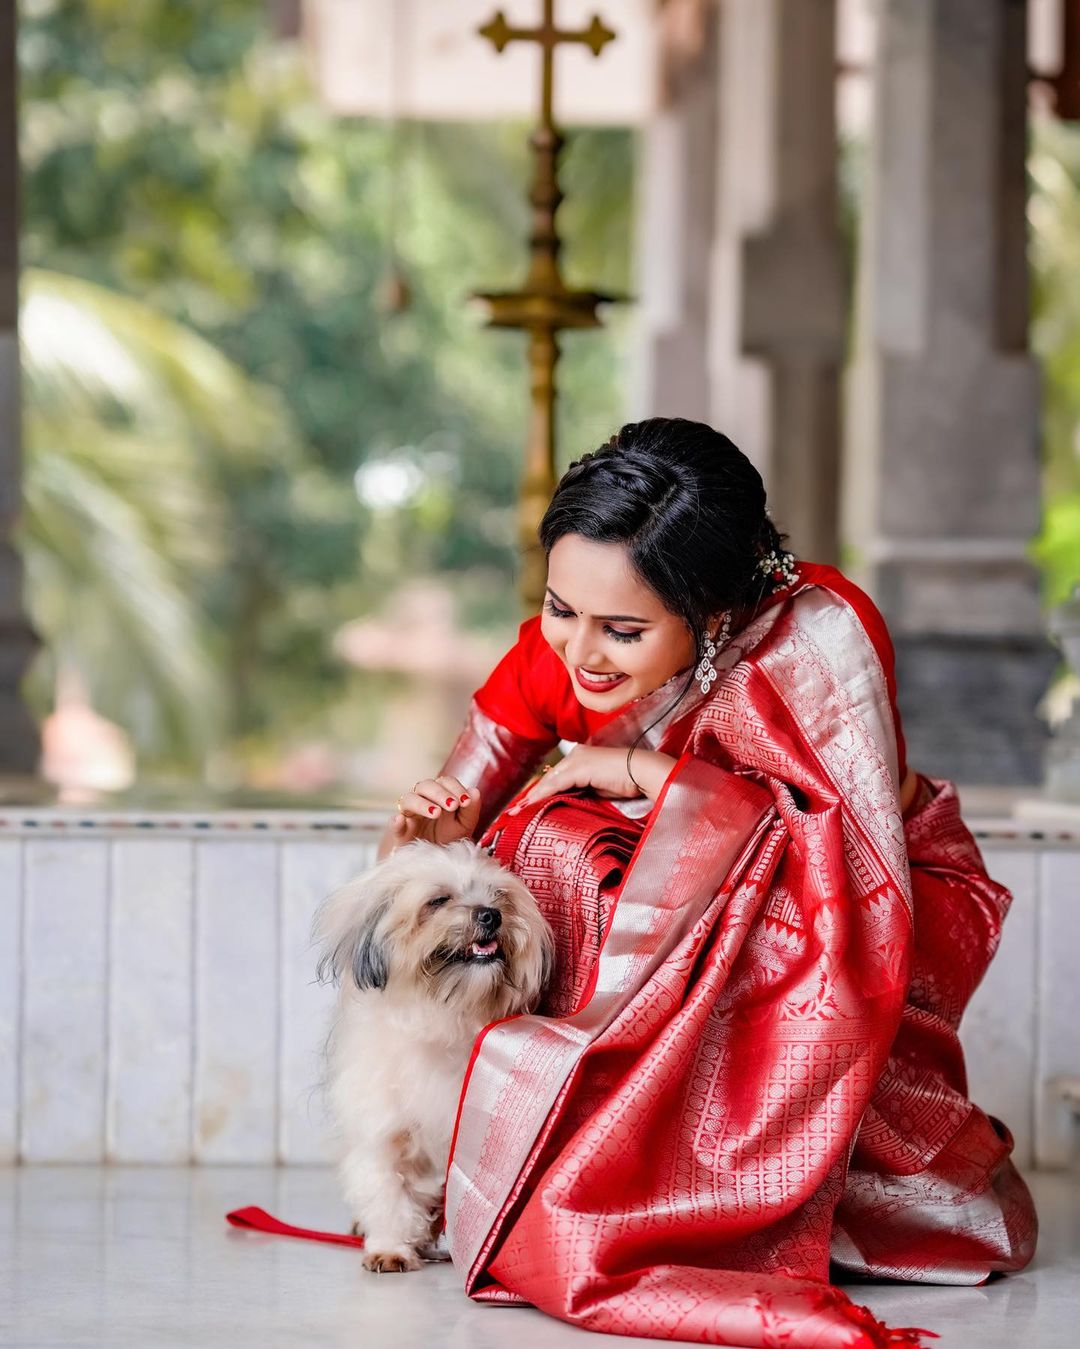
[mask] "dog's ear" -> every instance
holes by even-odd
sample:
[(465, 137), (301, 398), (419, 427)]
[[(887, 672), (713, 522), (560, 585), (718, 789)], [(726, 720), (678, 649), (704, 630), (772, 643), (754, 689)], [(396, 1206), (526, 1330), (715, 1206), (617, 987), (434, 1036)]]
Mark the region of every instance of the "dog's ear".
[(313, 926), (313, 940), (323, 948), (316, 969), (316, 977), (320, 983), (332, 979), (336, 984), (350, 970), (359, 989), (384, 987), (388, 977), (386, 954), (378, 929), (392, 902), (399, 884), (387, 884), (390, 880), (385, 864), (350, 882), (329, 896), (317, 913)]
[(385, 899), (369, 911), (356, 935), (356, 942), (353, 950), (351, 963), (354, 980), (358, 989), (383, 989), (389, 976), (384, 944), (378, 933), (378, 927), (390, 907), (390, 899)]

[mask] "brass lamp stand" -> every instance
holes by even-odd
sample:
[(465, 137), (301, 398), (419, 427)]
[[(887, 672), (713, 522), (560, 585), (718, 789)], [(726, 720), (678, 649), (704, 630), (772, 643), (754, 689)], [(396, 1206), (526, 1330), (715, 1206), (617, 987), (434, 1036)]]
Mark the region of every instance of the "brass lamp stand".
[(502, 11), (478, 31), (501, 53), (513, 41), (537, 42), (543, 51), (540, 121), (529, 139), (535, 162), (529, 198), (533, 210), (528, 274), (520, 290), (476, 295), (486, 305), (489, 326), (522, 329), (529, 333), (530, 416), (519, 505), (519, 536), (522, 565), (520, 592), (529, 612), (535, 612), (542, 602), (545, 582), (545, 558), (537, 540), (537, 529), (555, 487), (555, 443), (556, 369), (560, 353), (558, 335), (560, 330), (602, 327), (596, 307), (611, 296), (568, 288), (559, 268), (560, 241), (555, 216), (563, 197), (558, 181), (558, 155), (565, 141), (553, 121), (554, 54), (558, 46), (573, 43), (586, 45), (596, 57), (616, 35), (595, 15), (587, 28), (576, 32), (557, 28), (554, 17), (554, 0), (543, 0), (543, 20), (538, 28), (512, 28)]

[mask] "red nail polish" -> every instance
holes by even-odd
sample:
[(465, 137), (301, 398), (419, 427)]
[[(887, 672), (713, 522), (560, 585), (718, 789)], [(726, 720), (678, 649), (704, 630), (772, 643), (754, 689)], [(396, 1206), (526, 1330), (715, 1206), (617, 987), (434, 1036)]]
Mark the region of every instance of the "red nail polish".
[(432, 805), (428, 807), (428, 809), (430, 814), (436, 814), (438, 810), (437, 806)]
[(454, 804), (452, 798), (447, 798), (445, 803), (447, 806), (451, 806)]
[(461, 803), (467, 803), (469, 800), (467, 793), (459, 798)]

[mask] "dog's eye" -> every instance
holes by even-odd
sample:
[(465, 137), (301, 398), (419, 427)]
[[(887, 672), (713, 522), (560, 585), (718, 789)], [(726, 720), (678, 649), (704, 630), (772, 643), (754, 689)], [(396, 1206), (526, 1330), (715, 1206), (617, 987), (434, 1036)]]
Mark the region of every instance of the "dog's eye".
[(442, 906), (450, 901), (450, 895), (441, 895), (430, 899), (427, 903), (427, 908), (437, 908)]

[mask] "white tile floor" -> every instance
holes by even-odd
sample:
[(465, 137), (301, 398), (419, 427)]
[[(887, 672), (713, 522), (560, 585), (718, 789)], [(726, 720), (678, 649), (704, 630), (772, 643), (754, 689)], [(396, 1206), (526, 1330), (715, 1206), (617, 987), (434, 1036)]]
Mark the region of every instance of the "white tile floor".
[[(331, 1172), (316, 1169), (28, 1167), (0, 1170), (0, 1344), (18, 1349), (146, 1349), (150, 1346), (195, 1346), (199, 1349), (259, 1345), (261, 1349), (331, 1346), (353, 1349), (459, 1349), (541, 1349), (587, 1343), (582, 1333), (530, 1309), (502, 1309), (472, 1304), (462, 1294), (452, 1265), (431, 1265), (411, 1276), (366, 1275), (351, 1249), (228, 1230), (222, 1215), (228, 1209), (254, 1203), (297, 1225), (340, 1230), (345, 1220)], [(941, 1332), (940, 1349), (1065, 1349), (1076, 1345), (1080, 1312), (1080, 1177), (1043, 1174), (1032, 1182), (1042, 1221), (1041, 1250), (1029, 1271), (981, 1288), (860, 1287), (855, 1296), (892, 1324), (925, 1326)], [(610, 1337), (613, 1346), (654, 1344)]]

